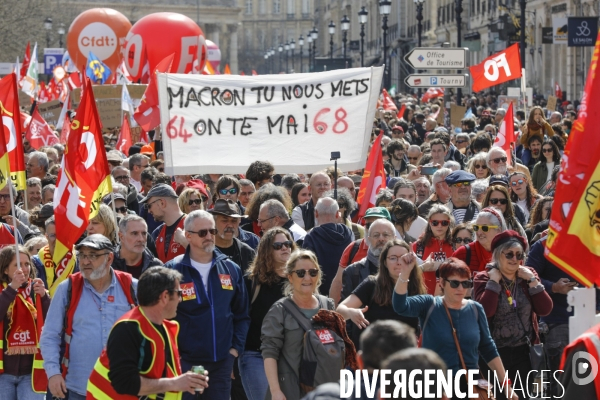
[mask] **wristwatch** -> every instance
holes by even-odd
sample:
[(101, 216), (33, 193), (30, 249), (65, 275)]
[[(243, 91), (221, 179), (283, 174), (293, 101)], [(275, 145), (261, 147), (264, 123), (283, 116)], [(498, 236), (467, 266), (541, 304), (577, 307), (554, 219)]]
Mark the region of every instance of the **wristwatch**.
[(537, 279), (535, 276), (532, 276), (531, 278), (527, 280), (527, 282), (528, 284), (533, 282), (538, 280)]

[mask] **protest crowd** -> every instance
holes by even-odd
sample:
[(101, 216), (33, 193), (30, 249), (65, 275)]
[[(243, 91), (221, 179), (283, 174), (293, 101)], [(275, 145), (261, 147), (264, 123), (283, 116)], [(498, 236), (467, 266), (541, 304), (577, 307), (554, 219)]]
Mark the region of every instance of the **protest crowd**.
[[(384, 88), (375, 107), (366, 167), (360, 170), (324, 169), (281, 174), (266, 154), (259, 154), (243, 173), (170, 175), (163, 146), (164, 127), (158, 126), (123, 148), (121, 130), (108, 130), (94, 138), (83, 115), (95, 107), (90, 82), (86, 80), (79, 108), (65, 111), (66, 130), (47, 125), (56, 142), (46, 146), (25, 130), (18, 144), (0, 143), (0, 282), (0, 399), (149, 399), (280, 400), (341, 398), (340, 370), (363, 370), (368, 377), (378, 370), (478, 370), (483, 391), (494, 390), (497, 399), (557, 398), (599, 399), (598, 384), (575, 385), (571, 376), (571, 352), (587, 348), (583, 341), (569, 345), (569, 292), (581, 284), (545, 256), (550, 219), (563, 155), (578, 116), (578, 102), (560, 102), (548, 110), (547, 100), (537, 96), (531, 108), (516, 102), (504, 108), (494, 92), (481, 92), (461, 98), (434, 88), (421, 97), (407, 93), (389, 94)], [(353, 399), (381, 398), (376, 387), (367, 388), (362, 382)], [(459, 119), (443, 106), (445, 101), (464, 105)], [(13, 158), (22, 157), (23, 170), (13, 168)], [(464, 375), (459, 388), (466, 392), (468, 384)], [(71, 143), (83, 158), (74, 158)], [(33, 109), (18, 110), (26, 118)], [(84, 214), (78, 201), (91, 210)], [(459, 398), (447, 393), (438, 398)]]

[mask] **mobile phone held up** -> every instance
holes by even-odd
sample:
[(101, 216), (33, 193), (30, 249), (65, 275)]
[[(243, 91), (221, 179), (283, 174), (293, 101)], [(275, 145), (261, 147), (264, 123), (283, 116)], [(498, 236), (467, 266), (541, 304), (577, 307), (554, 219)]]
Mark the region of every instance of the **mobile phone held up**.
[(425, 166), (421, 167), (420, 173), (423, 175), (433, 175), (438, 169), (437, 167), (431, 166)]

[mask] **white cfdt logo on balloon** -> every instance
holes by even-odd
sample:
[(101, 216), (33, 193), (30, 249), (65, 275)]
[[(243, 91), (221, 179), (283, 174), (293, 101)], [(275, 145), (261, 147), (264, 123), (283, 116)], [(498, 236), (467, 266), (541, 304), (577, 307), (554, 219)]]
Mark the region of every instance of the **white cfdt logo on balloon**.
[(511, 76), (510, 68), (508, 62), (504, 53), (503, 53), (485, 62), (484, 67), (484, 76), (490, 81), (495, 81), (499, 79), (500, 75), (500, 68), (503, 68), (505, 73), (507, 77)]
[[(578, 351), (573, 355), (572, 362), (573, 378), (573, 382), (578, 385), (586, 385), (594, 381), (598, 373), (598, 362), (592, 355), (587, 352), (583, 351)], [(580, 376), (587, 374), (590, 369), (589, 375), (582, 378)]]
[(113, 29), (106, 24), (101, 22), (94, 22), (83, 28), (79, 35), (78, 42), (78, 46), (81, 53), (87, 57), (90, 51), (101, 60), (106, 60), (114, 53), (119, 43), (118, 42), (117, 36)]

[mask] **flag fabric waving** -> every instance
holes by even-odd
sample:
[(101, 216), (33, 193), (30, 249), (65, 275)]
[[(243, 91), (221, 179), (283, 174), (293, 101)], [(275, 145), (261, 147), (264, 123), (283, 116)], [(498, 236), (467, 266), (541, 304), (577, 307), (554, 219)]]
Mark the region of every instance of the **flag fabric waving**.
[(90, 80), (86, 77), (85, 88), (75, 118), (72, 123), (54, 194), (54, 206), (56, 225), (62, 227), (57, 231), (56, 245), (53, 259), (57, 265), (71, 251), (73, 246), (87, 227), (88, 221), (97, 215), (103, 197), (112, 191), (110, 176), (105, 152), (101, 126)]
[(561, 167), (557, 181), (554, 200), (551, 214), (545, 256), (555, 264), (586, 286), (600, 285), (600, 268), (598, 268), (598, 260), (600, 256), (600, 97), (600, 77), (597, 70), (600, 53), (600, 33), (598, 35), (578, 116), (573, 125), (561, 162)]
[(121, 152), (126, 155), (129, 155), (129, 149), (132, 145), (131, 130), (130, 131), (129, 119), (126, 114), (123, 114), (123, 120), (121, 130), (118, 137), (117, 142), (115, 149)]
[(556, 97), (560, 100), (562, 100), (563, 94), (562, 90), (558, 82), (555, 81), (555, 97)]
[(158, 94), (158, 86), (156, 77), (158, 73), (170, 72), (174, 57), (174, 53), (159, 62), (154, 70), (147, 88), (146, 89), (139, 105), (134, 115), (134, 118), (144, 131), (150, 131), (160, 124), (160, 116)]
[(2, 113), (2, 118), (4, 134), (4, 138), (9, 156), (11, 178), (17, 190), (26, 190), (26, 177), (22, 136), (22, 124), (21, 120), (16, 77), (16, 73), (11, 73), (0, 80), (0, 110)]
[(406, 105), (404, 102), (401, 106), (401, 107), (396, 116), (397, 119), (399, 120), (403, 118), (404, 113), (406, 109)]
[(522, 77), (521, 62), (518, 44), (514, 44), (504, 50), (485, 59), (479, 64), (469, 67), (473, 83), (473, 92), (478, 92), (490, 87), (512, 80)]
[(71, 122), (68, 115), (66, 113), (63, 120), (63, 121), (59, 140), (62, 145), (66, 144), (67, 142), (70, 131), (71, 126)]
[(25, 74), (22, 79), (22, 91), (31, 97), (35, 98), (38, 86), (38, 73), (37, 50), (37, 43), (36, 43), (33, 50), (27, 70)]
[[(121, 110), (129, 113), (129, 118), (133, 118), (135, 111), (134, 112), (135, 108), (134, 102), (129, 93), (126, 84), (123, 84), (122, 87)], [(138, 126), (134, 118), (132, 126)]]
[(444, 96), (444, 88), (430, 87), (422, 96), (421, 100), (424, 104), (425, 103), (434, 98), (440, 97)]
[(226, 64), (224, 70), (224, 74), (227, 75), (231, 75), (231, 71), (229, 66), (230, 65)]
[[(22, 78), (26, 76), (30, 63), (31, 59), (31, 55), (30, 42), (28, 42), (26, 47), (22, 65), (21, 66), (19, 74), (19, 78)], [(18, 79), (19, 85), (20, 86), (22, 86), (22, 82)]]
[(502, 148), (506, 152), (508, 160), (507, 161), (507, 165), (513, 165), (513, 158), (512, 156), (513, 152), (511, 146), (516, 142), (514, 130), (514, 117), (513, 104), (514, 103), (510, 102), (497, 136), (492, 147), (498, 147)]
[(43, 118), (36, 107), (34, 111), (26, 132), (25, 137), (29, 142), (31, 146), (36, 150), (43, 146), (51, 146), (60, 142), (59, 140), (54, 134), (47, 123)]
[[(12, 132), (17, 130), (14, 128), (17, 126), (21, 127), (20, 114), (21, 113), (14, 115), (14, 107), (10, 107), (14, 101), (14, 97), (11, 101), (9, 92), (16, 91), (17, 82), (16, 81), (16, 74), (14, 73), (5, 77), (0, 80), (0, 115), (3, 123), (2, 127), (4, 134), (0, 136), (0, 190), (2, 190), (6, 185), (11, 174), (10, 171), (10, 166), (9, 155), (7, 150), (5, 138), (8, 130), (9, 137), (12, 137)], [(18, 111), (18, 99), (16, 103)], [(12, 88), (13, 84), (15, 88)]]
[(376, 196), (381, 188), (385, 188), (386, 182), (386, 176), (383, 162), (381, 142), (384, 133), (380, 133), (373, 143), (372, 147), (367, 160), (363, 175), (363, 177), (357, 198), (357, 202), (361, 205), (360, 206), (357, 218), (361, 219), (365, 214), (367, 209), (375, 206), (376, 200)]
[(106, 83), (112, 72), (107, 65), (100, 60), (90, 51), (88, 57), (86, 65), (86, 75), (91, 79), (97, 84), (102, 84)]
[(383, 104), (384, 110), (389, 111), (396, 111), (397, 113), (397, 108), (394, 102), (391, 97), (388, 93), (386, 89), (384, 88), (382, 92), (383, 100)]
[(41, 103), (43, 103), (47, 102), (51, 100), (51, 94), (43, 81), (41, 82), (40, 83), (40, 88), (37, 97), (37, 101)]

